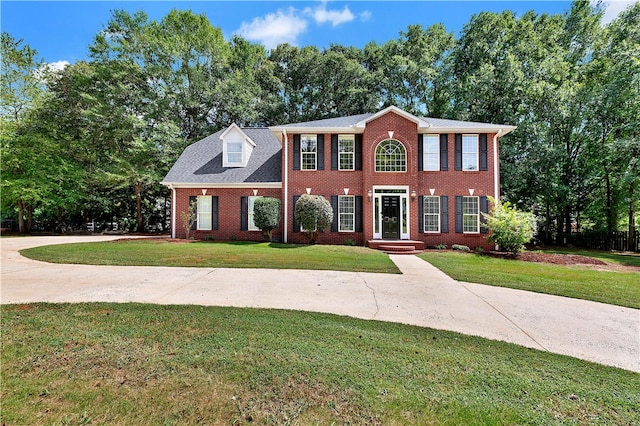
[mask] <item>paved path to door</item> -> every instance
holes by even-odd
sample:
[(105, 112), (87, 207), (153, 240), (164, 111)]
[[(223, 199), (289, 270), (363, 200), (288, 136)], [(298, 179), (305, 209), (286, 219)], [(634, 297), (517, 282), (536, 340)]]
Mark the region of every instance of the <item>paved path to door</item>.
[(109, 240), (115, 237), (26, 237), (1, 239), (1, 282), (0, 303), (5, 304), (44, 302), (133, 302), (163, 304), (185, 304), (288, 309), (339, 314), (360, 318), (402, 323), (453, 331), (507, 342), (640, 372), (640, 310), (536, 293), (454, 281), (439, 270), (415, 256), (395, 255), (390, 257), (402, 271), (402, 275), (323, 271), (162, 267), (133, 267), (48, 264), (24, 258), (17, 252), (23, 248), (66, 242)]

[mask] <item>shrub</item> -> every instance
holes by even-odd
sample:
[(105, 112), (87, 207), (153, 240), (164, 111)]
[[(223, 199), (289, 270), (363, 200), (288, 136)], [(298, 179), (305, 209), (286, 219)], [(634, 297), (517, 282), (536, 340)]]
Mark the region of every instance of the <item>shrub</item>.
[(279, 199), (270, 197), (263, 197), (255, 200), (254, 207), (254, 224), (263, 231), (264, 236), (270, 241), (272, 241), (272, 230), (278, 227), (280, 220), (280, 214), (281, 204)]
[(468, 246), (464, 245), (454, 244), (453, 246), (452, 244), (452, 249), (455, 250), (467, 252), (470, 252), (470, 248)]
[(294, 213), (296, 220), (305, 231), (310, 243), (313, 244), (317, 241), (318, 233), (324, 231), (331, 223), (333, 219), (333, 210), (330, 203), (323, 196), (317, 195), (312, 195), (304, 194), (297, 200)]
[(487, 222), (487, 226), (491, 232), (488, 238), (489, 241), (498, 245), (501, 250), (512, 253), (514, 256), (524, 249), (524, 245), (533, 238), (534, 221), (535, 219), (533, 213), (523, 212), (518, 210), (508, 202), (501, 203), (490, 197), (488, 197), (493, 207), (490, 215), (482, 213)]

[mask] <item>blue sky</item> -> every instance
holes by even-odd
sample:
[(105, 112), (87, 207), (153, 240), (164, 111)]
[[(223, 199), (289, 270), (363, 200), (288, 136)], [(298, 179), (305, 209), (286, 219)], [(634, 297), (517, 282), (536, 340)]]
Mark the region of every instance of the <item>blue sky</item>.
[[(570, 8), (571, 1), (398, 1), (190, 1), (10, 1), (2, 0), (0, 4), (1, 28), (17, 39), (22, 39), (39, 53), (46, 63), (70, 63), (87, 58), (88, 48), (94, 37), (109, 21), (112, 10), (123, 9), (132, 13), (143, 9), (151, 19), (160, 20), (173, 8), (189, 10), (207, 16), (212, 25), (221, 28), (226, 39), (235, 33), (271, 48), (282, 41), (299, 46), (315, 45), (322, 49), (332, 43), (360, 47), (371, 41), (382, 43), (395, 38), (411, 24), (419, 24), (425, 27), (442, 22), (448, 30), (458, 34), (473, 15), (483, 11), (511, 10), (520, 15), (531, 9), (539, 13), (563, 13)], [(632, 2), (616, 0), (609, 0), (605, 20), (610, 20)]]

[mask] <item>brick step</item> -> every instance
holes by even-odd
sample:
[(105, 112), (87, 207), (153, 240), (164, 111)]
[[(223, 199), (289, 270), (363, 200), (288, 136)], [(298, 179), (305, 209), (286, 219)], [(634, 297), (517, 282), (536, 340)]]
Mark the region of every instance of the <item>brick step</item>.
[(411, 251), (415, 251), (415, 246), (409, 245), (381, 245), (376, 248), (383, 251), (398, 252)]
[(401, 247), (406, 247), (406, 250), (411, 251), (420, 251), (425, 249), (425, 244), (423, 241), (407, 240), (370, 240), (366, 243), (369, 248), (381, 250), (387, 250), (382, 247), (394, 247), (391, 249), (387, 249), (390, 251), (402, 251)]

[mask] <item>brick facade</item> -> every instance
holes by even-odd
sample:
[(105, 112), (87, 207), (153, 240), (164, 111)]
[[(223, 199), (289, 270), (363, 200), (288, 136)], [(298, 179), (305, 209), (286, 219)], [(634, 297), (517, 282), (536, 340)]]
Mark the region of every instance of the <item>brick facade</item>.
[[(377, 235), (374, 226), (375, 206), (380, 207), (382, 197), (390, 197), (393, 191), (401, 192), (400, 202), (407, 212), (404, 226), (400, 225), (402, 238), (423, 241), (427, 246), (463, 244), (473, 249), (477, 247), (493, 248), (486, 240), (486, 234), (468, 234), (456, 232), (456, 197), (473, 195), (479, 197), (494, 196), (499, 183), (494, 181), (496, 174), (494, 154), (498, 150), (496, 133), (485, 133), (487, 142), (486, 171), (467, 171), (455, 170), (456, 133), (446, 132), (448, 170), (444, 171), (420, 171), (418, 163), (419, 155), (419, 132), (418, 124), (409, 118), (390, 110), (367, 121), (363, 129), (354, 129), (352, 133), (362, 133), (362, 170), (344, 171), (332, 170), (331, 136), (335, 133), (328, 129), (320, 134), (324, 135), (324, 156), (324, 166), (312, 171), (294, 170), (294, 140), (297, 135), (309, 133), (319, 134), (303, 128), (282, 134), (282, 188), (261, 188), (258, 182), (255, 187), (231, 188), (207, 188), (207, 195), (218, 196), (218, 213), (219, 229), (214, 231), (192, 231), (191, 235), (199, 240), (209, 237), (219, 240), (263, 240), (260, 231), (241, 231), (241, 198), (254, 195), (253, 190), (258, 189), (257, 196), (267, 196), (279, 198), (288, 211), (283, 211), (280, 227), (273, 232), (275, 238), (293, 243), (307, 243), (305, 233), (293, 231), (294, 197), (307, 193), (324, 196), (328, 201), (333, 196), (347, 195), (362, 197), (362, 232), (332, 232), (329, 228), (319, 235), (318, 242), (322, 244), (344, 244), (349, 240), (358, 245), (364, 245), (375, 236), (380, 237), (380, 223)], [(448, 232), (436, 233), (424, 233), (419, 227), (419, 202), (422, 196), (448, 196)], [(390, 139), (399, 141), (406, 149), (406, 172), (375, 172), (376, 149), (379, 143)], [(202, 188), (175, 188), (176, 204), (176, 236), (184, 237), (184, 229), (180, 222), (180, 212), (187, 209), (190, 196), (202, 195)]]

